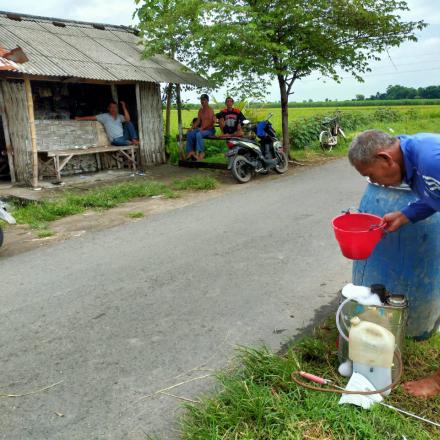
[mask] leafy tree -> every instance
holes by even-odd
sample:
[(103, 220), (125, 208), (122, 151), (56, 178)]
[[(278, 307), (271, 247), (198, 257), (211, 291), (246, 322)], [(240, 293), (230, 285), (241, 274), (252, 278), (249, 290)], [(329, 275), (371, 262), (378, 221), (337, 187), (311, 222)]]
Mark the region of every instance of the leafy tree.
[[(144, 44), (143, 55), (147, 58), (159, 54), (163, 54), (184, 63), (197, 64), (197, 55), (193, 49), (192, 44), (195, 28), (198, 24), (198, 16), (201, 0), (134, 0), (138, 7), (134, 14), (139, 18), (139, 27)], [(170, 136), (170, 112), (173, 96), (175, 96), (178, 112), (179, 135), (181, 140), (182, 135), (181, 96), (181, 84), (170, 84), (166, 88), (166, 105), (165, 138), (168, 143)]]
[(365, 95), (361, 94), (356, 94), (356, 100), (360, 101), (365, 100)]
[(420, 88), (417, 90), (417, 94), (423, 98), (428, 99), (436, 99), (440, 98), (440, 86), (429, 86), (425, 88)]
[(281, 101), (284, 147), (289, 148), (288, 115), (288, 99), (294, 92), (293, 84), (315, 72), (339, 81), (343, 72), (351, 72), (357, 80), (362, 80), (362, 74), (369, 71), (370, 61), (379, 59), (380, 53), (407, 40), (417, 41), (413, 32), (426, 26), (422, 21), (403, 21), (398, 13), (408, 9), (406, 1), (397, 0), (204, 0), (200, 7), (200, 25), (194, 38), (197, 46), (202, 48), (198, 54), (198, 67), (202, 66), (218, 84), (240, 84), (242, 78), (261, 86), (261, 78), (277, 79), (279, 85)]
[(414, 88), (406, 87), (399, 85), (391, 85), (387, 87), (385, 95), (387, 97), (383, 99), (413, 99), (417, 94), (417, 90)]

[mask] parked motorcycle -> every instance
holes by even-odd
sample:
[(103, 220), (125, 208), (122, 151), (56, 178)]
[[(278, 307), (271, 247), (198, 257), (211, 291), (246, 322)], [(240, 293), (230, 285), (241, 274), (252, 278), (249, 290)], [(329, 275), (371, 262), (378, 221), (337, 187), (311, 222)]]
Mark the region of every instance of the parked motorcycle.
[(232, 138), (228, 139), (227, 144), (229, 150), (226, 154), (228, 161), (228, 168), (236, 180), (240, 183), (245, 183), (249, 181), (254, 174), (267, 174), (271, 169), (280, 174), (286, 173), (288, 166), (288, 158), (283, 149), (281, 142), (277, 139), (275, 131), (269, 120), (273, 114), (269, 114), (266, 120), (257, 123), (253, 125), (247, 120), (242, 123), (247, 130), (254, 134), (258, 140), (247, 138)]
[[(7, 209), (7, 205), (2, 201), (0, 199), (0, 220), (2, 220), (10, 224), (16, 224), (16, 221), (14, 217), (9, 213)], [(0, 247), (1, 247), (3, 243), (4, 237), (3, 231), (0, 223)]]

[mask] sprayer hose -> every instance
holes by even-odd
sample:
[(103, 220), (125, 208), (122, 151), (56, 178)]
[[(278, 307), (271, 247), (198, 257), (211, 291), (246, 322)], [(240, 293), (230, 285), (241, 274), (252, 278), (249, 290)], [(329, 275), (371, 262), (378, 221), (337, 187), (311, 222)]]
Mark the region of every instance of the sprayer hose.
[(324, 392), (329, 392), (341, 394), (371, 395), (376, 394), (381, 394), (396, 387), (399, 383), (403, 373), (403, 364), (401, 354), (397, 347), (395, 353), (395, 358), (397, 359), (398, 363), (397, 378), (389, 385), (381, 389), (373, 391), (356, 391), (342, 390), (335, 388), (324, 388), (311, 385), (301, 381), (297, 377), (300, 373), (300, 371), (295, 371), (291, 373), (291, 379), (297, 384), (307, 389), (315, 391)]

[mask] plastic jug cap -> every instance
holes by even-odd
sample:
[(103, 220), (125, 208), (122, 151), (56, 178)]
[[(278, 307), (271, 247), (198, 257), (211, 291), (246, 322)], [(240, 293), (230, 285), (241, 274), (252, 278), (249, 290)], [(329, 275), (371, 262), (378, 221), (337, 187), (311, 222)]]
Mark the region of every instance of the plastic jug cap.
[(360, 318), (356, 316), (354, 317), (350, 320), (352, 326), (356, 326), (360, 324), (361, 322)]

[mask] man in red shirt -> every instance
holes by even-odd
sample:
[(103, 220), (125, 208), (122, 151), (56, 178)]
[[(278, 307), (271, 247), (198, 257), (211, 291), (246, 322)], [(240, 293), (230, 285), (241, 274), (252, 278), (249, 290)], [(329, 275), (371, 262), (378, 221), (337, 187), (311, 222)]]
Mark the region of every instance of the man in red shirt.
[(220, 111), (216, 116), (218, 119), (220, 128), (222, 132), (222, 137), (238, 137), (243, 136), (242, 127), (242, 122), (246, 119), (242, 112), (237, 108), (233, 108), (234, 100), (230, 97), (225, 99), (226, 108)]

